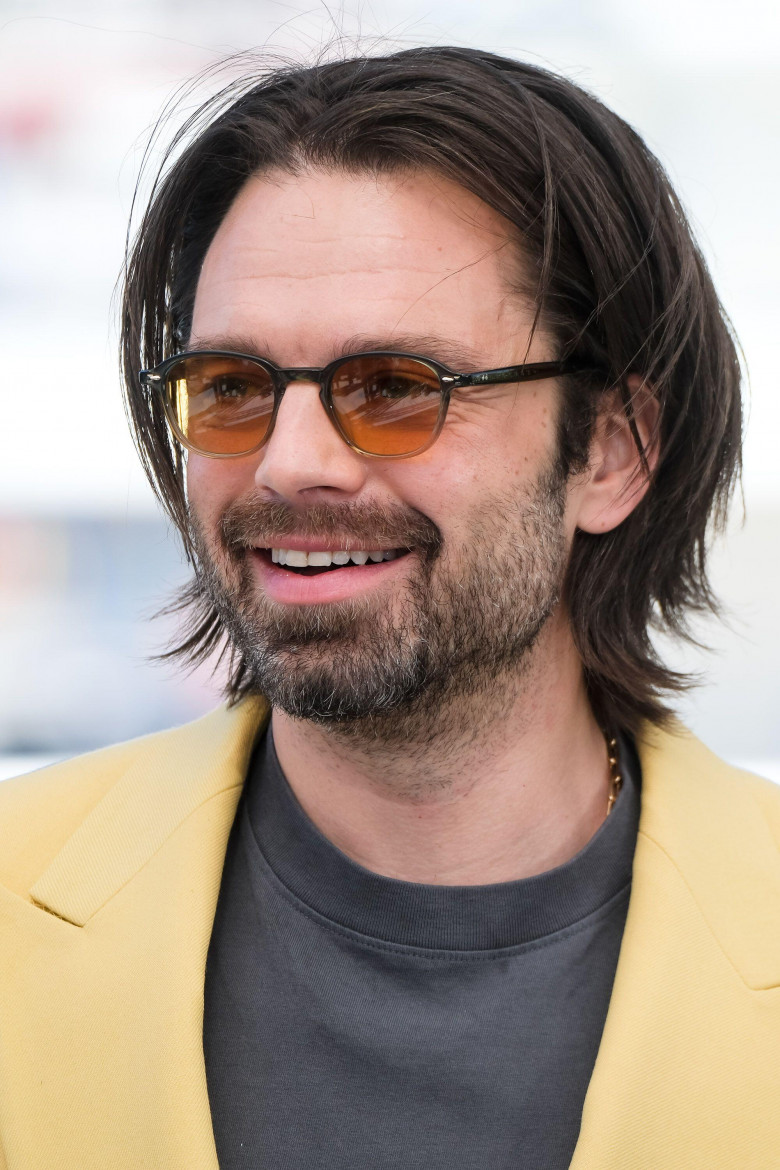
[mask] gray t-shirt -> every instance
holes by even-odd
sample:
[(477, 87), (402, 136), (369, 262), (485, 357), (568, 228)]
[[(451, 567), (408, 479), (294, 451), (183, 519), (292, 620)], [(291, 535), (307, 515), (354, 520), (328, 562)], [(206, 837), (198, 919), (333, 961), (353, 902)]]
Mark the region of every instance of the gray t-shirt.
[(562, 1170), (569, 1165), (577, 1139), (582, 1107), (604, 1026), (626, 915), (639, 812), (639, 765), (631, 745), (623, 742), (621, 765), (626, 780), (612, 814), (580, 853), (565, 865), (530, 879), (480, 886), (434, 886), (396, 880), (370, 872), (344, 855), (309, 821), (280, 770), (269, 732), (255, 753), (230, 837), (206, 968), (204, 1050), (214, 1133), (221, 1170), (455, 1170)]

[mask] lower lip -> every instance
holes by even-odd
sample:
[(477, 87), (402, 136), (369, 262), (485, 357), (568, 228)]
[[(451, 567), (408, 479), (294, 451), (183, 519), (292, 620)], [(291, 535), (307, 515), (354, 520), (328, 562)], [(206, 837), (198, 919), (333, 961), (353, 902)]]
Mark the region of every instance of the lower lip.
[(348, 566), (311, 576), (298, 574), (272, 562), (268, 553), (250, 550), (249, 557), (266, 595), (276, 603), (305, 605), (343, 601), (354, 597), (403, 572), (411, 554), (400, 556), (393, 560), (367, 564), (363, 566)]

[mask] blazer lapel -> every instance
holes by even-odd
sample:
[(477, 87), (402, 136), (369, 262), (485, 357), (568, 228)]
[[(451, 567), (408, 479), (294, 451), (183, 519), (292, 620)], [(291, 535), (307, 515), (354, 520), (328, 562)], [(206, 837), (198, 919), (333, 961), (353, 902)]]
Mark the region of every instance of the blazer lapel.
[[(26, 1018), (29, 1086), (39, 1117), (27, 1166), (78, 1165), (80, 1170), (180, 1167), (189, 1170), (217, 1170), (202, 1047), (204, 971), (226, 848), (253, 744), (268, 715), (265, 703), (248, 701), (143, 744), (125, 775), (108, 791), (32, 887), (31, 896), (50, 916), (51, 941), (34, 955), (26, 968), (26, 992), (36, 997), (39, 1010)], [(66, 1059), (49, 1062), (46, 1055), (54, 1039)], [(79, 1162), (63, 1159), (64, 1150), (79, 1150)]]
[(762, 807), (771, 786), (745, 773), (736, 784), (734, 771), (686, 733), (669, 734), (647, 730), (639, 745), (642, 768), (642, 805), (629, 912), (602, 1042), (586, 1099), (572, 1170), (655, 1170), (683, 1166), (688, 1170), (711, 1170), (715, 1166), (739, 1166), (741, 1170), (761, 1170), (774, 1163), (780, 1144), (780, 1129), (769, 1071), (776, 1063), (779, 1044), (776, 989), (780, 980), (778, 852)]

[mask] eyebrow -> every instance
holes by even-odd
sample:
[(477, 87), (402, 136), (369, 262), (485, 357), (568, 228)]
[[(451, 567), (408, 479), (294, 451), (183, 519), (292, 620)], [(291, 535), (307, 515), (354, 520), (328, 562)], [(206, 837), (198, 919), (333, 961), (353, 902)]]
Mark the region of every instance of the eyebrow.
[[(439, 362), (456, 372), (468, 372), (484, 368), (485, 360), (468, 347), (452, 339), (430, 334), (423, 335), (409, 334), (387, 337), (359, 334), (350, 337), (332, 349), (330, 360), (376, 350), (416, 354)], [(285, 363), (271, 356), (274, 352), (273, 347), (267, 344), (258, 344), (258, 339), (238, 334), (226, 334), (213, 337), (194, 336), (189, 339), (187, 345), (188, 350), (224, 350), (241, 353), (270, 360), (284, 368)]]

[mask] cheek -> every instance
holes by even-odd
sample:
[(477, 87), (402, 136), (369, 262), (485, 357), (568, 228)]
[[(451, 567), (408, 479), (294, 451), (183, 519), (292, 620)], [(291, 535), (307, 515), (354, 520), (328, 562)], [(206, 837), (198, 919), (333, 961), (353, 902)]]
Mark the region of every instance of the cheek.
[(215, 460), (190, 452), (188, 456), (186, 478), (188, 503), (200, 522), (207, 526), (221, 515), (231, 500), (251, 490), (254, 484), (254, 464), (247, 460)]
[(403, 477), (405, 493), (410, 502), (439, 524), (439, 515), (458, 526), (468, 526), (467, 519), (485, 499), (530, 489), (556, 457), (556, 422), (550, 398), (527, 393), (521, 400), (516, 396), (502, 400), (453, 404), (441, 436), (429, 451), (411, 461)]
[(470, 400), (463, 399), (452, 403), (445, 428), (446, 437), (452, 445), (458, 447), (464, 464), (474, 467), (477, 475), (516, 480), (535, 478), (535, 474), (549, 463), (555, 452), (556, 442), (556, 403), (550, 391), (541, 391), (529, 384), (518, 387), (514, 393), (508, 388), (495, 392), (479, 393)]
[(384, 478), (390, 495), (401, 500), (434, 522), (442, 534), (448, 554), (454, 556), (459, 545), (474, 539), (480, 511), (490, 499), (518, 489), (511, 480), (517, 468), (517, 459), (512, 463), (508, 460), (486, 457), (484, 447), (467, 442), (448, 439), (412, 461), (406, 467), (398, 466), (391, 468)]
[(511, 401), (510, 406), (494, 437), (493, 458), (507, 479), (517, 481), (535, 482), (543, 471), (548, 468), (557, 456), (556, 406), (550, 394), (527, 385), (520, 388)]

